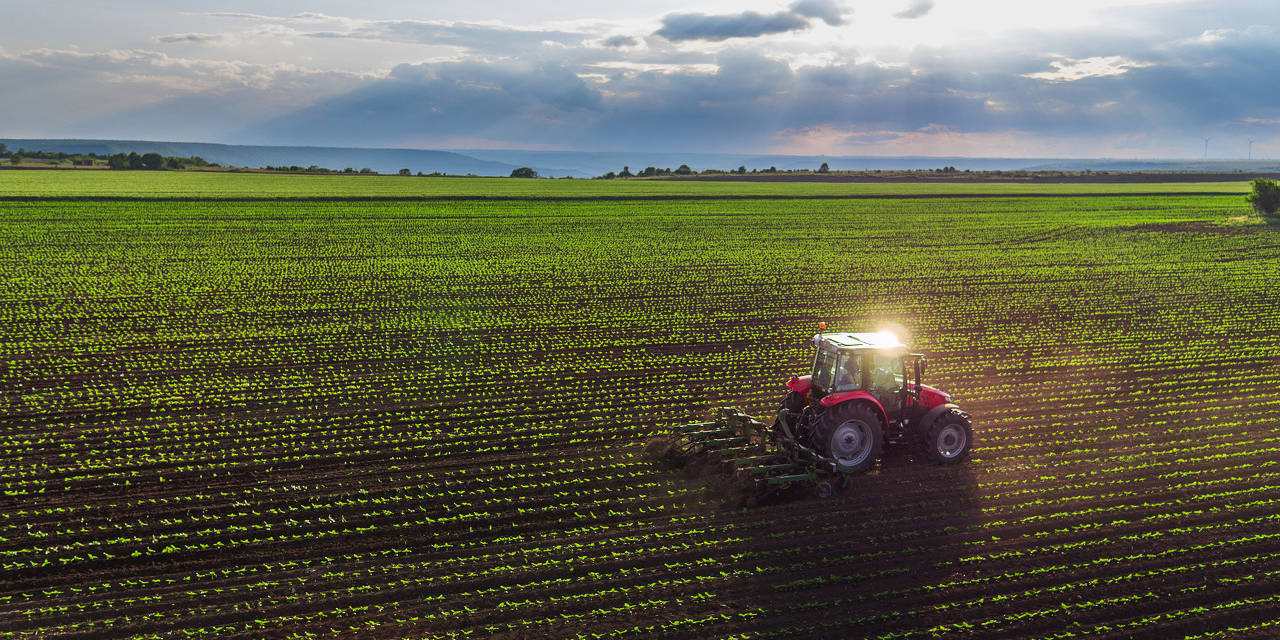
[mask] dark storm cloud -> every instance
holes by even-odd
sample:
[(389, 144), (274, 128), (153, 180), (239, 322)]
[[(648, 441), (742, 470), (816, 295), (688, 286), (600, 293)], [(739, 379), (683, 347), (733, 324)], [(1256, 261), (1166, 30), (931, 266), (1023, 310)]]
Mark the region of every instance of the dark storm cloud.
[(721, 41), (733, 38), (749, 38), (806, 29), (810, 23), (805, 17), (789, 12), (781, 12), (767, 15), (749, 11), (738, 14), (726, 15), (709, 15), (696, 13), (680, 14), (669, 14), (662, 19), (663, 25), (655, 34), (672, 41), (700, 40)]
[(749, 38), (808, 29), (813, 19), (819, 19), (832, 26), (844, 24), (844, 14), (849, 13), (833, 0), (798, 0), (786, 10), (768, 14), (749, 11), (735, 14), (713, 15), (698, 13), (673, 13), (663, 17), (663, 26), (654, 34), (675, 42), (692, 40), (721, 41), (733, 38)]
[(908, 7), (894, 14), (895, 17), (905, 19), (913, 19), (922, 17), (930, 12), (934, 6), (933, 0), (913, 0)]
[(497, 63), (470, 61), (398, 66), (383, 80), (251, 130), (250, 137), (275, 142), (315, 139), (315, 131), (326, 131), (325, 143), (354, 145), (391, 144), (410, 138), (429, 136), (444, 137), (459, 135), (505, 139), (546, 139), (566, 135), (597, 118), (602, 109), (600, 93), (562, 65), (507, 61)]

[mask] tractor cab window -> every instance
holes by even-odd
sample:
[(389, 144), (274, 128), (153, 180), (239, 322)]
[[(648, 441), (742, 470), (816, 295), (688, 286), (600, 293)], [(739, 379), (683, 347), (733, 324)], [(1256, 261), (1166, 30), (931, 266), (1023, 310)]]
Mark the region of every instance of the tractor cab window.
[(813, 373), (813, 384), (827, 392), (843, 391), (862, 388), (861, 355), (857, 353), (842, 353), (819, 350), (816, 356)]
[(837, 354), (823, 349), (819, 349), (816, 356), (812, 376), (812, 381), (815, 386), (824, 390), (831, 390), (835, 377), (835, 369)]
[(861, 359), (860, 355), (856, 353), (844, 353), (840, 355), (836, 371), (836, 379), (832, 391), (848, 391), (862, 388)]
[(871, 372), (870, 381), (872, 389), (884, 391), (899, 391), (903, 385), (903, 365), (900, 357), (894, 357), (882, 354), (872, 354), (870, 361)]

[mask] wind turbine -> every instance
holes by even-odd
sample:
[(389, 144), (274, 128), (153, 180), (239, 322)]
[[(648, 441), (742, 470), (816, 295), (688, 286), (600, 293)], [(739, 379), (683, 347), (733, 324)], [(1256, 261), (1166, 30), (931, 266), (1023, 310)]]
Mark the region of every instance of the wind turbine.
[(1203, 137), (1204, 143), (1204, 159), (1207, 160), (1208, 144), (1211, 139), (1210, 137), (1205, 137), (1204, 139)]
[(1252, 156), (1252, 148), (1254, 141), (1253, 139), (1249, 139), (1248, 142), (1248, 158), (1251, 162)]

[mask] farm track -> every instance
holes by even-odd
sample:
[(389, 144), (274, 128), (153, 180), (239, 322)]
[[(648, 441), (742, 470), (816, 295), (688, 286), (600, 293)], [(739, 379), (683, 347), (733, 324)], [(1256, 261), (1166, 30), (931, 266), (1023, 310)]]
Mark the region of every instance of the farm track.
[[(1274, 630), (1280, 556), (1280, 428), (1274, 391), (1280, 384), (1280, 295), (1274, 288), (1276, 231), (1217, 223), (1239, 196), (1115, 194), (966, 195), (937, 211), (937, 194), (911, 197), (429, 200), (219, 201), (0, 201), (15, 212), (0, 229), (24, 254), (5, 257), (6, 305), (0, 305), (0, 399), (8, 422), (0, 434), (0, 637), (531, 637), (930, 637), (947, 632), (982, 637), (1177, 637), (1235, 629)], [(931, 357), (926, 379), (955, 394), (978, 426), (979, 450), (963, 468), (933, 468), (896, 449), (846, 493), (824, 502), (798, 494), (752, 510), (732, 509), (699, 490), (706, 479), (666, 471), (639, 458), (642, 442), (664, 425), (700, 418), (718, 403), (769, 413), (786, 376), (805, 365), (804, 339), (817, 319), (900, 326)], [(861, 246), (897, 237), (903, 219), (937, 231), (870, 255)]]

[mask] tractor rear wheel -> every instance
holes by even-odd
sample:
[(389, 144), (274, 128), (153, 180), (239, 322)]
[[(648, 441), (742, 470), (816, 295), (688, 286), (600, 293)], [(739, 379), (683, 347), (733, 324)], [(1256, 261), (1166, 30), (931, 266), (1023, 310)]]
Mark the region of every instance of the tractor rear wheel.
[(970, 421), (964, 413), (951, 408), (941, 415), (926, 429), (921, 442), (921, 446), (924, 456), (935, 464), (956, 464), (965, 460), (971, 452), (974, 438)]
[(814, 442), (824, 454), (832, 458), (845, 472), (860, 472), (871, 468), (879, 457), (883, 446), (883, 426), (881, 418), (871, 406), (861, 402), (849, 402), (825, 411), (814, 434)]

